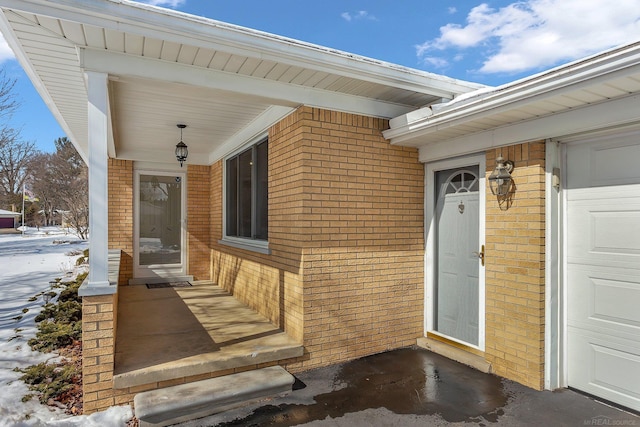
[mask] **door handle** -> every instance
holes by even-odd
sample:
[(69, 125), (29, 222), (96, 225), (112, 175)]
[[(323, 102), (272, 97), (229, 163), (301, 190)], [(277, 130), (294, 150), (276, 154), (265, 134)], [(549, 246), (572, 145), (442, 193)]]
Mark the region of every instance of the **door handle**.
[(485, 254), (484, 255), (485, 250), (485, 246), (483, 245), (482, 244), (480, 252), (478, 252), (474, 251), (473, 254), (479, 258), (481, 262), (481, 265), (484, 266), (485, 264), (485, 258), (484, 260)]

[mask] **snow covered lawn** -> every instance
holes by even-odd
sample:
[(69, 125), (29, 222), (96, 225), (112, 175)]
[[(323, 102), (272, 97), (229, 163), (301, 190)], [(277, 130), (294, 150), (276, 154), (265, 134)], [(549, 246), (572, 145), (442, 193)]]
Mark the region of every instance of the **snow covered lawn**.
[(27, 386), (17, 378), (22, 375), (13, 368), (22, 368), (55, 358), (56, 354), (44, 354), (32, 351), (26, 342), (35, 336), (36, 330), (34, 319), (44, 303), (42, 296), (32, 302), (29, 299), (50, 289), (49, 282), (57, 278), (69, 279), (78, 273), (74, 263), (79, 256), (69, 254), (80, 252), (88, 247), (87, 242), (79, 240), (75, 235), (65, 234), (64, 230), (56, 228), (44, 228), (40, 230), (28, 229), (23, 236), (19, 234), (0, 234), (0, 426), (124, 426), (132, 416), (131, 406), (113, 407), (106, 411), (86, 416), (71, 417), (62, 411), (40, 404), (36, 397), (26, 402), (22, 402), (22, 397), (29, 393)]

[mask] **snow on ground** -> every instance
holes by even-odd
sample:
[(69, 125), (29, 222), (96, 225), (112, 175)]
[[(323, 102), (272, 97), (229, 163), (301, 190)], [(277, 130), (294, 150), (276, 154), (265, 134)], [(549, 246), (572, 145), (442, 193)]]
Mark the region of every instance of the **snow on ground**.
[(79, 252), (87, 248), (88, 244), (62, 229), (55, 228), (27, 229), (23, 234), (0, 234), (0, 426), (124, 426), (132, 416), (131, 406), (113, 407), (106, 411), (86, 416), (68, 416), (63, 411), (40, 404), (36, 397), (24, 403), (21, 398), (29, 393), (27, 386), (19, 379), (20, 373), (13, 370), (17, 367), (22, 368), (45, 361), (56, 358), (56, 354), (46, 354), (32, 351), (26, 342), (36, 334), (35, 316), (39, 313), (44, 302), (41, 296), (35, 301), (28, 300), (50, 289), (49, 282), (57, 278), (70, 279), (79, 272), (75, 265)]

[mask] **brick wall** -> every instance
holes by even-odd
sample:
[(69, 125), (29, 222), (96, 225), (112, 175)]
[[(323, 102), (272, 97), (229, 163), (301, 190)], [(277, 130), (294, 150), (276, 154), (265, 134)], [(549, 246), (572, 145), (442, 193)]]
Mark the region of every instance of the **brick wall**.
[(487, 187), (486, 220), (486, 340), (485, 358), (492, 364), (495, 373), (536, 389), (542, 389), (544, 378), (544, 299), (545, 279), (544, 275), (545, 215), (545, 144), (541, 141), (498, 149), (487, 152), (487, 177), (495, 167), (495, 158), (500, 155), (516, 163), (512, 175), (516, 187), (508, 207), (503, 202), (502, 207)]
[(206, 166), (188, 165), (187, 172), (187, 223), (188, 245), (188, 274), (193, 275), (195, 280), (208, 280), (210, 277), (210, 253), (209, 249), (210, 239), (210, 219), (209, 208), (210, 184), (209, 180), (210, 176), (210, 168)]
[(294, 113), (270, 129), (269, 135), (269, 243), (271, 254), (266, 255), (218, 244), (223, 232), (222, 221), (223, 161), (211, 166), (211, 213), (212, 280), (233, 294), (236, 298), (268, 318), (295, 339), (303, 342), (302, 315), (301, 255), (304, 238), (298, 226), (305, 220), (301, 217), (303, 196), (302, 179), (301, 146), (302, 136), (299, 129), (305, 126), (299, 111)]
[(109, 249), (118, 249), (122, 250), (120, 269), (119, 284), (127, 284), (129, 279), (133, 277), (133, 162), (124, 160), (108, 159), (108, 192), (109, 196), (108, 213), (109, 228), (108, 232), (109, 240)]
[(274, 257), (219, 244), (219, 241), (222, 237), (222, 195), (223, 171), (222, 160), (211, 167), (211, 187), (210, 199), (212, 227), (211, 238), (211, 263), (212, 267), (211, 280), (232, 294), (240, 301), (266, 317), (275, 324), (279, 325), (279, 274)]
[(380, 134), (388, 126), (385, 120), (308, 108), (303, 110), (307, 122), (304, 141), (304, 222), (300, 232), (306, 237), (304, 256), (304, 328), (305, 346), (312, 356), (299, 367), (307, 369), (413, 344), (423, 331), (424, 283), (423, 269), (424, 241), (423, 236), (424, 166), (419, 163), (417, 149), (392, 146)]
[(233, 293), (239, 299), (279, 324), (289, 335), (303, 342), (308, 352), (304, 358), (286, 366), (293, 371), (329, 364), (415, 343), (416, 338), (421, 335), (424, 302), (423, 285), (423, 225), (424, 167), (419, 163), (417, 150), (389, 145), (380, 133), (388, 123), (379, 119), (302, 107), (269, 130), (269, 244), (272, 255), (263, 255), (217, 244), (222, 235), (222, 161), (211, 167), (212, 279)]
[[(424, 169), (415, 149), (392, 146), (380, 135), (388, 123), (379, 119), (302, 107), (269, 130), (269, 256), (221, 244), (223, 165), (222, 160), (210, 167), (188, 166), (189, 271), (198, 278), (210, 278), (305, 344), (306, 356), (286, 366), (294, 372), (413, 344), (423, 332), (424, 243), (423, 238)], [(538, 389), (542, 388), (544, 355), (544, 142), (536, 142), (487, 151), (487, 176), (492, 172), (498, 154), (515, 161), (514, 180), (516, 187), (508, 208), (498, 203), (487, 188), (486, 223), (486, 347), (484, 356), (492, 365), (495, 373)], [(103, 367), (113, 363), (113, 347), (108, 341), (108, 324), (98, 319), (110, 304), (99, 297), (85, 297), (86, 392), (87, 411), (96, 410), (111, 402), (127, 402), (135, 393), (166, 384), (153, 384), (128, 390), (110, 390), (111, 376)], [(110, 159), (110, 246), (123, 249), (121, 281), (131, 276), (132, 234), (133, 163)]]
[(130, 403), (134, 397), (125, 390), (113, 390), (113, 378), (115, 347), (115, 332), (116, 328), (115, 321), (117, 317), (117, 294), (113, 295), (91, 296), (83, 297), (82, 311), (83, 317), (82, 327), (83, 355), (82, 360), (83, 382), (83, 413), (91, 413), (104, 410), (111, 406)]

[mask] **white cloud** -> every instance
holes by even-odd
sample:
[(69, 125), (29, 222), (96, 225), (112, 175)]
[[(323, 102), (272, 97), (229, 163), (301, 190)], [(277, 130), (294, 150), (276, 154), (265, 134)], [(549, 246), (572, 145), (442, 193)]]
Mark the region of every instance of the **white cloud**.
[(451, 14), (455, 14), (457, 12), (457, 8), (455, 7), (449, 7), (448, 9), (448, 13)]
[(3, 63), (8, 60), (15, 59), (14, 53), (2, 35), (1, 33), (0, 35), (0, 63)]
[(353, 12), (343, 12), (340, 16), (348, 22), (350, 22), (353, 20), (368, 20), (377, 21), (377, 19), (374, 15), (370, 15), (368, 11), (360, 10), (361, 11)]
[(523, 0), (498, 9), (482, 4), (472, 9), (467, 17), (466, 25), (448, 24), (440, 28), (440, 37), (428, 41), (416, 47), (418, 56), (423, 59), (432, 57), (434, 51), (447, 51), (454, 55), (456, 51), (472, 48), (483, 57), (483, 65), (478, 71), (486, 73), (519, 72), (555, 65), (560, 62), (579, 58), (611, 47), (640, 40), (640, 8), (637, 0)]
[(432, 66), (436, 68), (441, 69), (446, 68), (449, 64), (449, 60), (448, 62), (445, 58), (439, 57), (426, 57), (422, 58), (423, 62)]
[(185, 0), (136, 0), (141, 3), (150, 4), (148, 5), (167, 7), (172, 8), (176, 8), (182, 5), (187, 1)]

